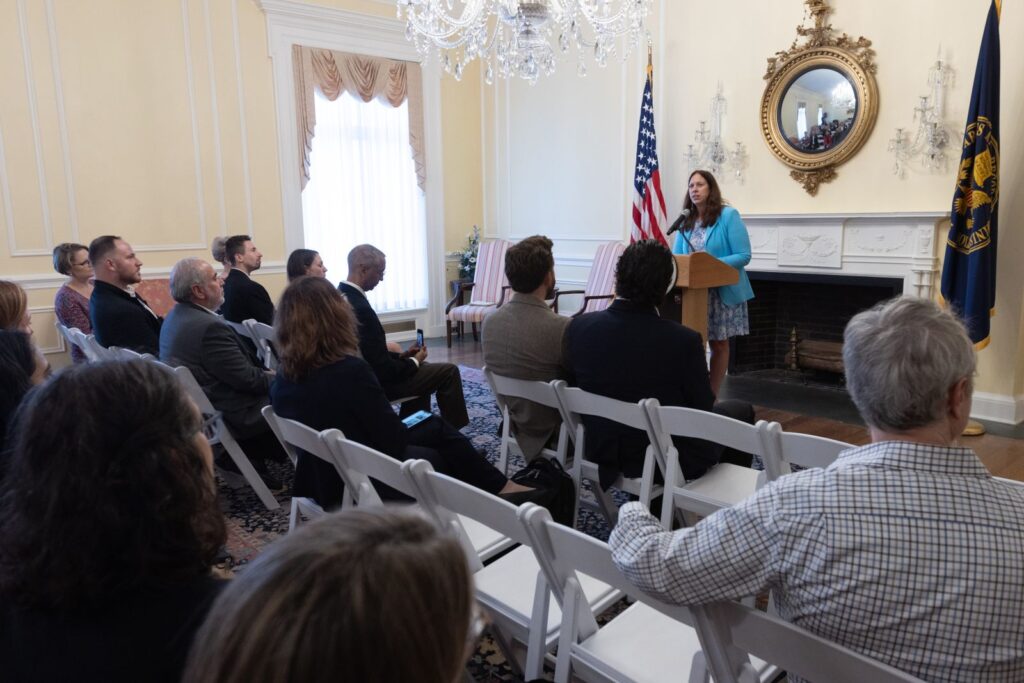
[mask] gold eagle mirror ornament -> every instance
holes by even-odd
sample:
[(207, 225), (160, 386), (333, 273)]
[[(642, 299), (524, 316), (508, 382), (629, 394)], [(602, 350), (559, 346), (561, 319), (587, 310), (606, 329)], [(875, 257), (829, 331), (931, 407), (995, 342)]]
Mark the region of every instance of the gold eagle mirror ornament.
[[(820, 184), (831, 181), (837, 176), (836, 167), (848, 160), (861, 148), (872, 130), (877, 116), (878, 98), (871, 42), (862, 36), (854, 40), (846, 34), (834, 35), (832, 26), (825, 21), (831, 10), (826, 0), (805, 0), (813, 28), (797, 27), (798, 37), (789, 48), (770, 57), (764, 78), (768, 82), (761, 101), (760, 122), (762, 135), (774, 155), (791, 169), (790, 176), (800, 183), (811, 196), (816, 195)], [(800, 37), (807, 39), (798, 47)]]

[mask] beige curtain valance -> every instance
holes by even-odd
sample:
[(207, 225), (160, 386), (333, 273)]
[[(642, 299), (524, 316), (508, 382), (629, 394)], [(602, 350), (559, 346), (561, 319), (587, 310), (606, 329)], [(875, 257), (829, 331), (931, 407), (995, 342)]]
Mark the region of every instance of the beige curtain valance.
[(293, 67), (295, 71), (296, 105), (299, 139), (301, 183), (303, 189), (309, 179), (309, 161), (315, 125), (314, 88), (318, 89), (328, 100), (333, 101), (347, 91), (368, 103), (375, 98), (396, 108), (408, 99), (409, 127), (409, 141), (415, 165), (419, 187), (425, 191), (425, 168), (422, 85), (422, 75), (419, 63), (385, 59), (293, 45)]

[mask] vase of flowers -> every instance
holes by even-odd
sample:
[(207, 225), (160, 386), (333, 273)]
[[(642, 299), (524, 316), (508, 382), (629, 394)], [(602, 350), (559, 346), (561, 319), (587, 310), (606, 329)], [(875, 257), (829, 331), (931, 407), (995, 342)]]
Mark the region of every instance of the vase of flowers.
[(467, 244), (464, 248), (452, 253), (459, 258), (459, 278), (465, 280), (472, 281), (474, 276), (477, 262), (477, 257), (480, 241), (480, 232), (478, 227), (474, 224), (473, 231), (467, 237)]

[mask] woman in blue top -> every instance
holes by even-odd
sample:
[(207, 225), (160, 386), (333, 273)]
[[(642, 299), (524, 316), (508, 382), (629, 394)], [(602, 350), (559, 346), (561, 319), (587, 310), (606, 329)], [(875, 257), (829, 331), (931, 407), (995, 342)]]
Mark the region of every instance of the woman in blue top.
[(710, 364), (710, 380), (712, 391), (717, 395), (727, 370), (729, 358), (729, 339), (734, 336), (749, 334), (749, 326), (746, 302), (753, 297), (753, 292), (744, 268), (751, 260), (751, 249), (747, 230), (738, 213), (733, 207), (725, 205), (717, 182), (710, 172), (698, 169), (690, 175), (683, 209), (691, 211), (676, 238), (673, 250), (676, 255), (704, 251), (739, 271), (739, 280), (737, 284), (718, 287), (710, 290), (708, 297), (708, 339), (711, 351)]

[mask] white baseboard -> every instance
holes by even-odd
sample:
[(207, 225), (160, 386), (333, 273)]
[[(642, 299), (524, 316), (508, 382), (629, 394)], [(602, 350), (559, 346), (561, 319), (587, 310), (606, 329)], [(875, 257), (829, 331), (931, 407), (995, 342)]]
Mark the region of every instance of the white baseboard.
[(972, 418), (1008, 424), (1016, 424), (1024, 422), (1024, 395), (1012, 396), (975, 391), (973, 396), (971, 416)]

